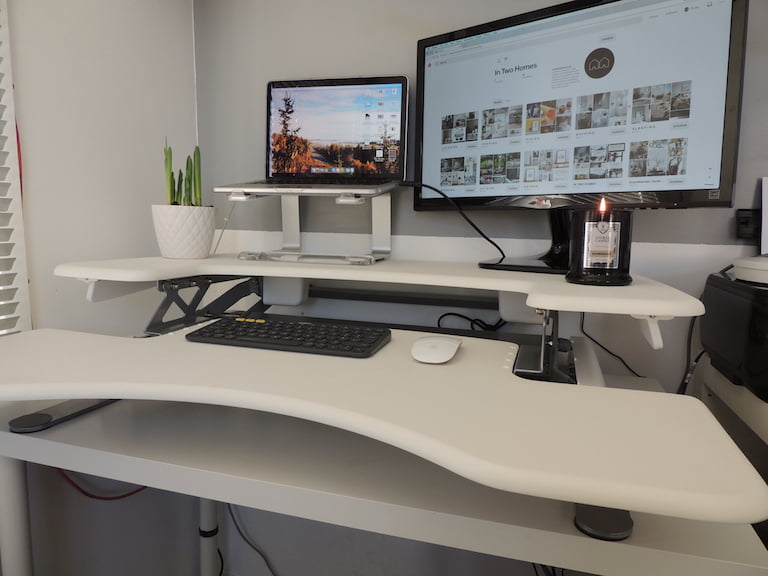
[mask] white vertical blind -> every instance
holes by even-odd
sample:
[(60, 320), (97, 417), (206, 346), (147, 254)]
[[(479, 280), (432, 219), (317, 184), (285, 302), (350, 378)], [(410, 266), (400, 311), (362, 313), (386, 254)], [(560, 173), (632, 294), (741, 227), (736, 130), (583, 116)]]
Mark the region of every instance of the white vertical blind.
[(31, 322), (22, 210), (22, 200), (13, 93), (7, 7), (7, 0), (0, 0), (0, 336), (31, 328)]

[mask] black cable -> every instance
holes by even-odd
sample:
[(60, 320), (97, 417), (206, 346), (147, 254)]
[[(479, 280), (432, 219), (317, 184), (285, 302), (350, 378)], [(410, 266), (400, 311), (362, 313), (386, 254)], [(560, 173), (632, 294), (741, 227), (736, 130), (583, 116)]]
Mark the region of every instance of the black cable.
[(217, 548), (217, 552), (219, 557), (220, 563), (220, 567), (219, 576), (223, 576), (224, 572), (224, 560), (223, 555), (220, 548)]
[(501, 255), (502, 259), (506, 257), (505, 253), (501, 247), (481, 230), (466, 214), (462, 208), (451, 198), (441, 190), (438, 188), (427, 184), (410, 181), (403, 181), (399, 185), (409, 187), (424, 187), (437, 193), (443, 197), (479, 235), (497, 249)]
[(678, 394), (686, 394), (687, 392), (688, 385), (693, 375), (696, 366), (706, 351), (702, 349), (691, 364), (679, 386), (676, 392)]
[(642, 376), (629, 366), (627, 362), (620, 356), (610, 350), (586, 332), (584, 327), (585, 317), (585, 313), (581, 311), (580, 316), (580, 329), (584, 336), (594, 343), (606, 352), (612, 356), (620, 361), (625, 367), (625, 368), (635, 376), (641, 378)]
[(489, 324), (480, 319), (474, 318), (458, 313), (450, 312), (442, 314), (438, 319), (437, 325), (440, 329), (442, 326), (442, 321), (444, 318), (453, 316), (464, 320), (469, 322), (471, 330), (497, 331), (507, 323), (502, 319), (500, 319), (493, 324)]
[[(686, 356), (684, 373), (676, 392), (678, 394), (685, 394), (689, 383), (696, 365), (700, 359), (704, 351), (699, 352), (695, 360), (691, 362), (693, 342), (694, 328), (698, 317), (694, 316), (690, 320), (688, 329), (686, 347)], [(730, 279), (726, 273), (734, 267), (732, 263), (719, 271), (717, 274), (725, 278)], [(703, 293), (698, 296), (700, 301), (703, 297)]]
[(693, 316), (690, 321), (687, 334), (686, 347), (686, 352), (684, 373), (676, 392), (678, 394), (684, 394), (691, 376), (692, 372), (691, 360), (692, 354), (692, 344), (695, 324), (697, 317)]
[(734, 265), (733, 264), (729, 264), (718, 272), (718, 273), (720, 276), (729, 277), (726, 275), (726, 271), (727, 272), (733, 268), (734, 268)]
[(278, 576), (278, 574), (270, 560), (266, 554), (245, 531), (237, 517), (233, 509), (232, 504), (228, 503), (227, 506), (227, 510), (238, 533), (244, 542), (261, 557), (265, 565), (272, 576)]

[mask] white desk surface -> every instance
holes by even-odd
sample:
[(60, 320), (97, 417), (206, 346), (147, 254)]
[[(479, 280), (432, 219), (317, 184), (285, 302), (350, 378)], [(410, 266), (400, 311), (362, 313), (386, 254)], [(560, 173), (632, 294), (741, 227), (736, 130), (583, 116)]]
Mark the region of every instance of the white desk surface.
[(152, 282), (197, 275), (230, 275), (296, 278), (440, 286), (452, 288), (476, 289), (528, 294), (527, 305), (539, 309), (662, 317), (689, 317), (704, 314), (704, 308), (700, 301), (684, 292), (647, 278), (633, 275), (633, 283), (628, 286), (616, 287), (575, 285), (566, 282), (563, 275), (488, 270), (479, 268), (476, 263), (436, 262), (393, 260), (385, 260), (369, 266), (298, 263), (239, 260), (235, 255), (218, 255), (210, 258), (197, 260), (176, 260), (152, 257), (66, 263), (58, 265), (54, 272), (58, 276), (94, 281), (127, 282)]
[(693, 397), (532, 381), (516, 378), (511, 369), (517, 347), (504, 342), (465, 338), (457, 356), (447, 365), (421, 365), (410, 359), (409, 348), (420, 333), (394, 330), (392, 341), (372, 358), (361, 360), (190, 343), (179, 333), (147, 339), (132, 339), (45, 329), (0, 338), (3, 369), (0, 378), (0, 401), (89, 397), (184, 401), (255, 409), (305, 419), (351, 431), (401, 448), (484, 485), (521, 494), (705, 521), (745, 523), (768, 519), (768, 487), (701, 402)]
[[(584, 536), (573, 526), (573, 504), (495, 490), (472, 482), (413, 455), (364, 437), (307, 421), (251, 410), (178, 402), (125, 400), (38, 434), (12, 434), (0, 428), (0, 447), (4, 455), (43, 464), (307, 519), (488, 554), (605, 575), (628, 576), (724, 576), (764, 576), (768, 571), (768, 553), (750, 525), (712, 523), (633, 512), (635, 528), (631, 538), (621, 542), (606, 542)], [(47, 405), (50, 401), (0, 404), (0, 422)]]
[(713, 366), (709, 357), (705, 355), (697, 367), (695, 381), (701, 380), (703, 386), (713, 393), (733, 411), (764, 443), (768, 444), (768, 403), (760, 399), (745, 386), (734, 384)]

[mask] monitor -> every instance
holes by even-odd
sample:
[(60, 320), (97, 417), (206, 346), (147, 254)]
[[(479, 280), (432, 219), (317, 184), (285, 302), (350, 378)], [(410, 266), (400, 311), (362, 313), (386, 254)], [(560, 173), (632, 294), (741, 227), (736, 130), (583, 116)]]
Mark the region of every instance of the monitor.
[(748, 0), (578, 0), (428, 38), (418, 41), (414, 209), (448, 209), (451, 202), (461, 208), (508, 209), (549, 209), (554, 248), (533, 267), (567, 269), (567, 252), (562, 260), (563, 242), (568, 245), (568, 210), (595, 206), (604, 197), (615, 208), (678, 208), (732, 205), (738, 138), (740, 100)]

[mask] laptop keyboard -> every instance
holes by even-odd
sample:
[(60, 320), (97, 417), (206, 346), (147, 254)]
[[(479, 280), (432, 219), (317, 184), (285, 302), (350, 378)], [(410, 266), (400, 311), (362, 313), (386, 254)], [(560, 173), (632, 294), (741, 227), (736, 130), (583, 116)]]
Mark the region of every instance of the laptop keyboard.
[(374, 186), (383, 185), (392, 182), (392, 178), (371, 176), (313, 176), (309, 177), (297, 176), (274, 176), (269, 179), (269, 183), (281, 185), (319, 185)]
[(387, 343), (392, 335), (388, 328), (370, 324), (298, 317), (269, 317), (257, 318), (225, 317), (187, 334), (186, 339), (195, 342), (218, 344), (296, 352), (363, 358), (371, 356)]

